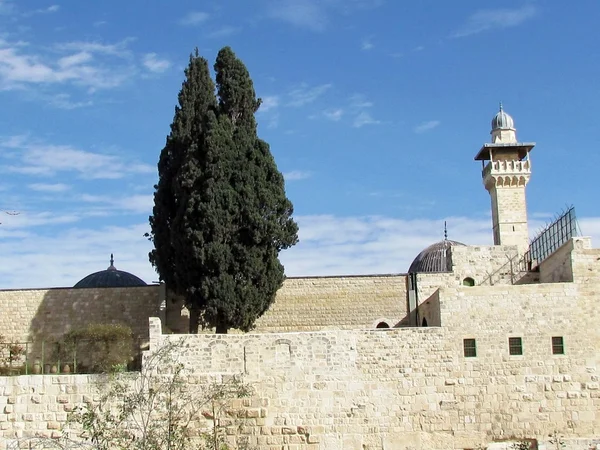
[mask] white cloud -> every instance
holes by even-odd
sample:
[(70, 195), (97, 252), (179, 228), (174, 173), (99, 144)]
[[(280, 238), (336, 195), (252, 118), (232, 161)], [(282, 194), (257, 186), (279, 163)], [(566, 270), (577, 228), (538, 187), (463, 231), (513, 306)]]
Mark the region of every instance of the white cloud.
[(336, 108), (338, 109), (328, 110), (324, 111), (323, 114), (326, 118), (332, 121), (337, 121), (341, 120), (341, 119), (344, 114), (344, 110), (340, 108)]
[(349, 99), (349, 104), (351, 109), (355, 112), (368, 108), (372, 107), (373, 103), (366, 98), (363, 94), (353, 94)]
[(0, 90), (24, 89), (28, 86), (41, 85), (47, 86), (72, 84), (86, 88), (91, 91), (118, 87), (131, 77), (134, 72), (131, 66), (126, 63), (115, 64), (115, 61), (95, 61), (94, 55), (101, 55), (107, 57), (128, 58), (129, 52), (126, 48), (128, 40), (115, 44), (103, 44), (92, 42), (69, 42), (55, 46), (54, 51), (60, 53), (70, 53), (54, 59), (55, 52), (43, 52), (36, 53), (26, 46), (15, 43), (11, 44), (0, 40)]
[(191, 11), (184, 17), (180, 20), (180, 24), (190, 26), (198, 25), (207, 21), (210, 16), (208, 13), (199, 11)]
[(439, 126), (441, 122), (437, 120), (430, 120), (432, 121), (427, 121), (420, 124), (415, 127), (414, 130), (415, 133), (420, 134), (431, 130)]
[[(60, 6), (56, 4), (48, 7), (34, 10), (26, 12), (21, 15), (24, 17), (30, 17), (34, 15), (43, 14), (48, 14), (57, 12), (60, 10)], [(1, 3), (0, 5), (0, 10), (1, 8)]]
[(456, 32), (450, 37), (463, 37), (494, 29), (499, 29), (517, 26), (532, 18), (537, 14), (537, 10), (535, 6), (530, 4), (526, 4), (519, 8), (509, 9), (489, 9), (477, 11), (468, 18), (466, 23)]
[(328, 22), (327, 12), (323, 5), (316, 1), (312, 0), (276, 0), (270, 2), (267, 11), (267, 15), (271, 18), (280, 20), (291, 24), (298, 27), (310, 29), (314, 31), (320, 31), (324, 30)]
[(162, 73), (169, 69), (171, 62), (165, 59), (160, 59), (156, 53), (149, 53), (143, 56), (143, 64), (150, 72), (157, 73)]
[(366, 51), (370, 50), (374, 48), (374, 44), (372, 42), (370, 38), (365, 38), (361, 43), (361, 50)]
[(116, 179), (132, 173), (153, 173), (155, 169), (151, 166), (125, 160), (113, 155), (95, 153), (74, 148), (67, 145), (54, 145), (27, 141), (24, 136), (14, 136), (0, 143), (0, 157), (8, 160), (3, 165), (3, 169), (12, 172), (35, 176), (50, 176), (63, 172), (73, 172), (86, 179)]
[(260, 106), (259, 111), (263, 113), (275, 109), (279, 106), (280, 101), (278, 96), (266, 96), (261, 98), (262, 101)]
[(153, 194), (143, 195), (134, 195), (121, 197), (107, 196), (101, 196), (85, 194), (79, 197), (81, 201), (89, 203), (94, 203), (108, 207), (110, 211), (119, 210), (134, 213), (138, 213), (151, 214), (154, 203)]
[(242, 30), (240, 27), (228, 26), (223, 26), (219, 28), (208, 33), (206, 37), (213, 39), (218, 39), (228, 37), (238, 33)]
[[(443, 239), (443, 223), (447, 220), (450, 239), (474, 245), (492, 245), (491, 221), (486, 215), (479, 218), (457, 217), (409, 220), (382, 216), (353, 216), (316, 215), (296, 217), (300, 228), (300, 243), (280, 254), (288, 276), (333, 275), (351, 275), (385, 273), (404, 273), (417, 254), (427, 246)], [(146, 221), (126, 226), (109, 226), (97, 229), (68, 225), (79, 219), (77, 215), (50, 213), (41, 213), (33, 215), (4, 216), (0, 232), (0, 253), (9, 264), (0, 265), (0, 288), (71, 286), (89, 273), (104, 269), (108, 266), (110, 253), (115, 253), (115, 264), (118, 269), (131, 272), (150, 282), (158, 278), (147, 259), (152, 244), (142, 235), (150, 229)], [(592, 237), (592, 242), (596, 247), (600, 241), (600, 217), (580, 218), (580, 223), (583, 233)], [(48, 233), (49, 224), (61, 225)], [(530, 229), (536, 228), (532, 222)]]
[(268, 0), (266, 13), (269, 18), (285, 22), (300, 28), (305, 28), (317, 32), (325, 30), (330, 22), (332, 16), (343, 14), (347, 15), (361, 10), (373, 8), (380, 6), (383, 2), (382, 0)]
[(86, 107), (93, 105), (93, 101), (89, 100), (85, 101), (73, 101), (70, 95), (62, 93), (51, 96), (46, 97), (47, 102), (52, 106), (61, 109), (69, 110), (81, 108)]
[(51, 193), (56, 193), (68, 191), (71, 187), (68, 185), (61, 183), (50, 184), (46, 183), (35, 183), (30, 185), (29, 183), (28, 188), (35, 191)]
[(302, 83), (300, 86), (287, 93), (291, 100), (288, 102), (288, 106), (296, 107), (300, 107), (314, 102), (332, 87), (332, 84), (324, 84), (312, 87), (309, 87), (306, 83)]
[(293, 170), (294, 171), (287, 172), (283, 174), (285, 180), (288, 181), (297, 181), (307, 179), (311, 177), (312, 173), (307, 171)]
[(62, 43), (55, 45), (55, 48), (60, 51), (70, 51), (94, 53), (115, 56), (122, 58), (127, 58), (131, 56), (131, 52), (127, 46), (136, 39), (132, 38), (127, 38), (113, 44), (107, 44), (95, 41), (74, 41)]
[(359, 128), (364, 126), (367, 125), (373, 125), (382, 123), (378, 120), (374, 119), (368, 111), (362, 111), (356, 116), (354, 120), (353, 125), (355, 128)]
[(109, 264), (110, 253), (114, 253), (115, 265), (118, 269), (130, 272), (140, 277), (149, 284), (158, 278), (148, 261), (148, 254), (152, 245), (143, 235), (149, 229), (148, 222), (126, 226), (109, 226), (98, 229), (69, 227), (65, 220), (62, 226), (51, 234), (31, 230), (11, 233), (10, 238), (6, 238), (7, 229), (0, 226), (0, 236), (5, 236), (0, 241), (0, 252), (12, 259), (10, 264), (0, 266), (0, 287), (5, 288), (72, 286), (82, 278), (91, 273), (106, 269)]
[(60, 58), (57, 62), (58, 66), (62, 68), (66, 68), (86, 63), (92, 60), (93, 58), (92, 54), (86, 51), (80, 51), (80, 52), (67, 56)]

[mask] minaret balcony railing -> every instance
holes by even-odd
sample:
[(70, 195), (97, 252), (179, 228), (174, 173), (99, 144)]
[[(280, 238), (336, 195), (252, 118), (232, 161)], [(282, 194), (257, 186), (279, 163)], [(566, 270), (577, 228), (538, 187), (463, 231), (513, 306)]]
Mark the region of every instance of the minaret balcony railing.
[(506, 161), (502, 160), (503, 161), (490, 161), (485, 167), (482, 172), (482, 177), (484, 178), (488, 175), (492, 175), (499, 174), (497, 175), (510, 174), (531, 174), (530, 160), (515, 161), (517, 160), (510, 160)]

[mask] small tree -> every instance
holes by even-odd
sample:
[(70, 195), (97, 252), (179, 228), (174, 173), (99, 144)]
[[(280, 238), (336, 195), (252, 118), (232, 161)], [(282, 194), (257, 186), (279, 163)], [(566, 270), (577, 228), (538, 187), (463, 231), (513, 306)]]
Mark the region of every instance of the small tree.
[[(252, 388), (234, 376), (226, 380), (210, 384), (203, 390), (189, 383), (184, 367), (173, 358), (176, 349), (181, 347), (181, 342), (177, 341), (165, 345), (146, 357), (140, 373), (119, 373), (108, 375), (99, 397), (92, 403), (86, 403), (71, 413), (61, 439), (23, 438), (14, 442), (14, 448), (32, 448), (115, 450), (225, 450), (231, 448), (225, 444), (224, 417), (235, 418), (239, 413), (226, 408), (231, 399), (250, 396), (253, 392)], [(209, 431), (198, 434), (199, 420), (209, 419), (212, 425)]]

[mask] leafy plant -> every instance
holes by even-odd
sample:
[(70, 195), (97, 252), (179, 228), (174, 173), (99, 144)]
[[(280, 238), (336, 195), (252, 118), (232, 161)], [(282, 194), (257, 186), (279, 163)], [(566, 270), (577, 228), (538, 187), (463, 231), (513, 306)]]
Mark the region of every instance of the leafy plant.
[[(194, 448), (224, 450), (225, 440), (224, 423), (221, 419), (229, 400), (250, 395), (253, 391), (237, 377), (211, 384), (206, 390), (199, 390), (189, 383), (183, 366), (174, 359), (175, 350), (182, 345), (177, 341), (165, 345), (145, 358), (141, 372), (137, 374), (115, 373), (108, 378), (98, 402), (85, 404), (69, 417), (69, 428), (77, 431), (75, 438), (83, 439), (85, 444), (97, 450), (121, 449), (134, 450), (185, 450)], [(202, 443), (192, 440), (199, 423), (207, 410), (213, 412), (212, 431), (201, 435)]]
[(74, 330), (64, 335), (63, 340), (60, 344), (58, 354), (58, 359), (73, 361), (75, 354), (80, 361), (91, 373), (109, 373), (115, 370), (120, 370), (133, 360), (134, 353), (133, 344), (133, 335), (131, 330), (128, 326), (120, 324), (91, 324), (85, 327)]

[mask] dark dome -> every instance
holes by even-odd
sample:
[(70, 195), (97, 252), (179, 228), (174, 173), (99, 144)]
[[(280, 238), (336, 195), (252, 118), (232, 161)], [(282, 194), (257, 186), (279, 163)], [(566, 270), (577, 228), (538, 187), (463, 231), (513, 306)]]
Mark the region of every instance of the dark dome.
[(128, 272), (117, 270), (114, 265), (113, 255), (111, 254), (110, 266), (106, 270), (93, 273), (85, 277), (75, 284), (73, 288), (98, 288), (121, 287), (125, 287), (148, 286), (145, 282), (138, 277)]
[(413, 261), (409, 268), (409, 273), (424, 273), (447, 272), (452, 272), (452, 264), (450, 250), (452, 246), (463, 246), (466, 244), (446, 239), (431, 245), (422, 251)]

